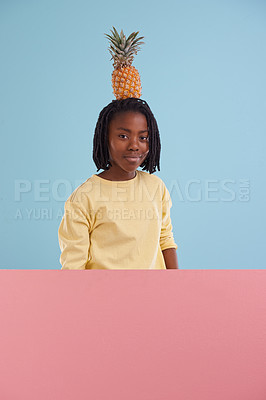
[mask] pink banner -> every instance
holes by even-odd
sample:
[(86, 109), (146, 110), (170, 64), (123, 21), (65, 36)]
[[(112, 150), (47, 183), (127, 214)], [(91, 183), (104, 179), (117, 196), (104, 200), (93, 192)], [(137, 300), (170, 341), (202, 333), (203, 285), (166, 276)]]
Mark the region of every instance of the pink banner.
[(9, 400), (212, 400), (265, 400), (266, 394), (266, 270), (213, 270), (111, 271), (1, 270), (0, 275), (0, 400)]

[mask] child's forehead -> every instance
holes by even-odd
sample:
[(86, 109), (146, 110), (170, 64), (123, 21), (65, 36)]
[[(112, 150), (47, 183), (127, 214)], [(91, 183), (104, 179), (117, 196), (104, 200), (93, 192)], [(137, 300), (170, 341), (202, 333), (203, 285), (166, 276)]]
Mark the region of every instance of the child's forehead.
[(122, 122), (127, 123), (132, 123), (136, 122), (147, 123), (147, 120), (145, 115), (139, 111), (130, 110), (126, 111), (121, 111), (114, 113), (109, 122), (111, 122), (114, 124)]

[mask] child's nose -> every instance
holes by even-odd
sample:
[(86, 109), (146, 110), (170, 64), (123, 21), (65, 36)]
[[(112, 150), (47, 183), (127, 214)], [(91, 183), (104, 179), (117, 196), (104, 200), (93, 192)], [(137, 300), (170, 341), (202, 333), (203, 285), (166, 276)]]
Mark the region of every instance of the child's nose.
[(131, 138), (129, 144), (129, 149), (132, 150), (137, 151), (139, 149), (138, 138)]

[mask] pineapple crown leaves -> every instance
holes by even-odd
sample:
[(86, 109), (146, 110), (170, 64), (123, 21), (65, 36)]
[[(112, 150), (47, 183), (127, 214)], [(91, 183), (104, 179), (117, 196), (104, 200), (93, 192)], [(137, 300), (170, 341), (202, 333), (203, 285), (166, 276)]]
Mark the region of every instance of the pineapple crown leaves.
[(134, 54), (136, 54), (140, 49), (140, 45), (145, 43), (139, 41), (145, 37), (137, 37), (140, 31), (131, 33), (127, 39), (122, 29), (120, 35), (119, 35), (117, 31), (113, 26), (113, 30), (110, 30), (112, 35), (105, 34), (110, 43), (108, 48), (111, 55), (111, 60), (115, 60), (113, 64), (114, 68), (119, 68), (125, 66), (130, 66), (134, 58)]

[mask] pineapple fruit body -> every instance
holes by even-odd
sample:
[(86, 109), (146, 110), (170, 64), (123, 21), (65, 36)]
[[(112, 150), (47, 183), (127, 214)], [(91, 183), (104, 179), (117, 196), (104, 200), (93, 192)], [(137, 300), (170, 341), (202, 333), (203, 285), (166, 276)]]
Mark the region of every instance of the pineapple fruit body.
[(113, 92), (117, 100), (118, 99), (124, 99), (130, 97), (141, 98), (141, 83), (139, 74), (137, 69), (133, 66), (129, 66), (115, 69), (112, 74), (112, 82)]

